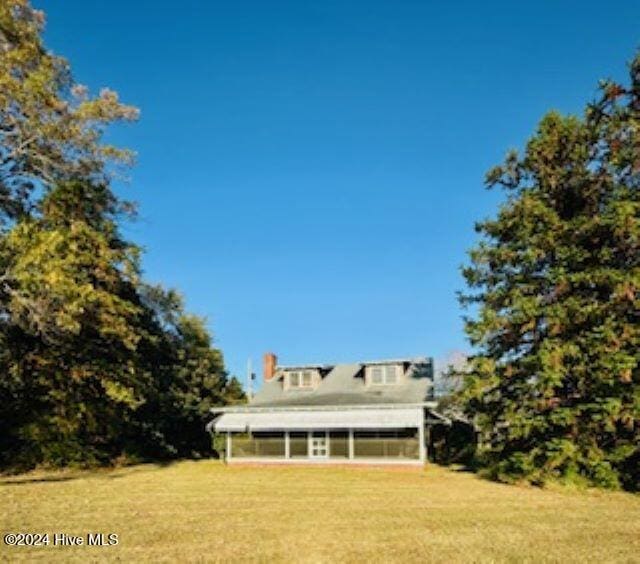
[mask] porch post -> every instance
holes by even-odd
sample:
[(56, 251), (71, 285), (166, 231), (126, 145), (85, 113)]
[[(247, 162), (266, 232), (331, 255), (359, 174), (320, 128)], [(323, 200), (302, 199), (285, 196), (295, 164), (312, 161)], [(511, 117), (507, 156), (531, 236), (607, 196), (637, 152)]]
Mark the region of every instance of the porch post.
[(285, 431), (285, 458), (288, 459), (290, 458), (290, 433), (289, 431)]
[(351, 460), (355, 459), (354, 458), (354, 434), (353, 429), (349, 429), (348, 436), (348, 458)]
[(231, 460), (232, 456), (232, 443), (231, 432), (227, 432), (226, 441), (226, 459), (227, 461)]
[(431, 427), (430, 425), (425, 427), (425, 435), (426, 433), (425, 442), (425, 456), (428, 462), (429, 451), (429, 448), (431, 444)]
[(420, 422), (418, 431), (419, 435), (419, 458), (421, 463), (424, 464), (426, 461), (426, 455), (425, 432), (425, 423), (424, 408), (420, 408), (421, 415), (419, 419)]

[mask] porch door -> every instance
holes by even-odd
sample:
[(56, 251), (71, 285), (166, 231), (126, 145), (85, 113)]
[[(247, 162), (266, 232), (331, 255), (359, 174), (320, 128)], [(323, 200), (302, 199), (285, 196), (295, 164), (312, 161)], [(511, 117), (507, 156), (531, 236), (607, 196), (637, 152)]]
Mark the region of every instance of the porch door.
[(309, 434), (309, 457), (316, 459), (328, 458), (329, 454), (329, 445), (328, 432), (324, 431), (319, 432), (315, 431)]

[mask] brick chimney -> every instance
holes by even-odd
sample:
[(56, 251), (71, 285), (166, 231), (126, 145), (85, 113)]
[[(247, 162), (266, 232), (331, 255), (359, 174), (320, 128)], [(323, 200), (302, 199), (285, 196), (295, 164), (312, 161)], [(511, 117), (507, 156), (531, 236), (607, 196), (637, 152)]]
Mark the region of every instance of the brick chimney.
[(266, 382), (272, 379), (275, 375), (277, 364), (277, 356), (273, 353), (268, 352), (264, 354), (263, 361), (263, 373), (264, 381)]

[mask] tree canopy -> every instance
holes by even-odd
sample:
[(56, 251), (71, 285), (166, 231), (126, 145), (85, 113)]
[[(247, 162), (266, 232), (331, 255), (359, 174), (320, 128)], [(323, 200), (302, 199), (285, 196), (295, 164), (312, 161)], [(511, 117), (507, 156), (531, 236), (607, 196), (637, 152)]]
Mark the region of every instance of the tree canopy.
[(469, 289), (460, 299), (471, 311), (466, 320), (466, 331), (477, 352), (466, 375), (462, 398), (468, 413), (474, 416), (483, 439), (480, 461), (493, 476), (507, 480), (524, 479), (537, 483), (558, 479), (575, 480), (611, 487), (640, 488), (640, 54), (630, 64), (630, 84), (602, 81), (599, 98), (587, 106), (583, 116), (565, 116), (553, 111), (544, 117), (523, 153), (509, 152), (504, 163), (488, 172), (486, 184), (503, 188), (508, 196), (496, 217), (476, 224), (482, 241), (470, 252), (470, 264), (463, 270)]
[(115, 92), (104, 88), (96, 98), (74, 80), (66, 61), (44, 49), (41, 37), (45, 17), (25, 0), (4, 0), (0, 10), (0, 466), (26, 468), (37, 464), (104, 463), (122, 456), (137, 458), (194, 455), (208, 453), (210, 442), (203, 428), (210, 406), (244, 398), (239, 382), (227, 376), (221, 352), (213, 347), (203, 319), (186, 313), (178, 293), (144, 283), (140, 262), (141, 249), (123, 237), (120, 224), (134, 215), (133, 205), (118, 198), (112, 188), (113, 178), (132, 162), (133, 152), (104, 143), (103, 132), (110, 123), (136, 120), (138, 109), (122, 104)]

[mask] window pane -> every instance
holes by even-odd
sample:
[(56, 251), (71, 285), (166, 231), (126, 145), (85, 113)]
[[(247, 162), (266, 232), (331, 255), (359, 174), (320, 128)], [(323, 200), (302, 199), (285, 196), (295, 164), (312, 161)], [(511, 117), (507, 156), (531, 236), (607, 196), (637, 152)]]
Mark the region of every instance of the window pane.
[(299, 373), (297, 372), (292, 372), (289, 376), (289, 382), (291, 387), (298, 387), (300, 386), (300, 382)]
[(302, 373), (302, 386), (309, 387), (312, 385), (312, 373), (307, 371), (306, 371)]
[(386, 383), (389, 384), (395, 384), (396, 382), (396, 366), (391, 365), (393, 366), (387, 366), (386, 369)]
[(376, 366), (377, 367), (372, 367), (371, 372), (371, 379), (372, 383), (377, 384), (382, 384), (383, 382), (383, 372), (382, 367)]

